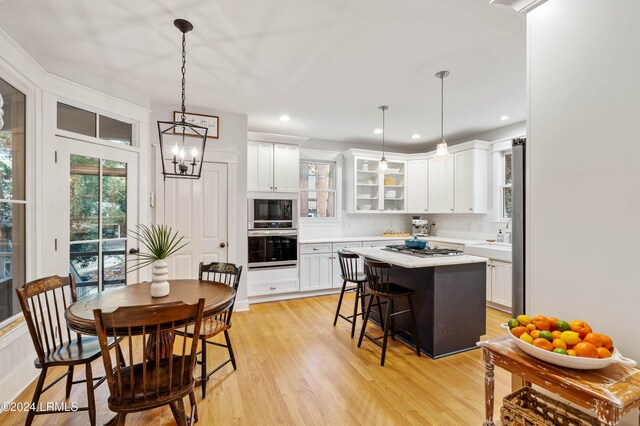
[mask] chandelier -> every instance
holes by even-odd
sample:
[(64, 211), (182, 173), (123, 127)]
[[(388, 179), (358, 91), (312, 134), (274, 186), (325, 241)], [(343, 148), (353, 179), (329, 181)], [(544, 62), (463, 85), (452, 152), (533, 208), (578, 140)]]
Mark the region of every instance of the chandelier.
[(186, 68), (186, 33), (193, 29), (193, 24), (183, 19), (175, 19), (174, 24), (182, 34), (182, 63), (181, 72), (182, 76), (181, 85), (182, 94), (180, 119), (176, 121), (158, 121), (158, 127), (162, 168), (164, 178), (200, 179), (207, 136), (207, 128), (187, 121), (185, 104)]

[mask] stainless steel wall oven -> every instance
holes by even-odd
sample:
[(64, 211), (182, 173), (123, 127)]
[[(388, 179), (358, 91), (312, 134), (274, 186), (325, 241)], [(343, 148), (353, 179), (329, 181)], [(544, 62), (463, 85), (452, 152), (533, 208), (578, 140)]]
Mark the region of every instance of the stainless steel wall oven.
[(290, 267), (297, 266), (298, 260), (297, 240), (298, 236), (297, 225), (297, 200), (287, 199), (248, 199), (248, 269), (256, 269)]

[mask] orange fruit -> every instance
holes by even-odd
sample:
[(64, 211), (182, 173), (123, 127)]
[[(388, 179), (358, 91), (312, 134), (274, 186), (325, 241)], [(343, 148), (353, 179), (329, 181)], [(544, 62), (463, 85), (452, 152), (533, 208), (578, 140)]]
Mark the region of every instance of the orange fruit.
[(612, 356), (611, 352), (607, 349), (603, 347), (598, 347), (597, 349), (599, 356), (599, 358), (609, 358)]
[(536, 326), (533, 324), (531, 323), (526, 325), (526, 328), (530, 331), (536, 330)]
[(537, 329), (542, 330), (550, 330), (550, 321), (547, 317), (540, 315), (538, 315), (532, 319), (532, 323), (536, 326)]
[(540, 337), (540, 330), (531, 330), (529, 333), (532, 338), (535, 339), (536, 339)]
[(568, 349), (567, 351), (567, 355), (572, 356), (576, 356), (576, 354), (575, 350), (571, 349)]
[(559, 338), (555, 338), (554, 340), (553, 338), (552, 344), (554, 348), (561, 348), (566, 350), (567, 349), (567, 345), (566, 344), (563, 340)]
[(547, 339), (541, 338), (536, 338), (538, 339), (534, 339), (532, 344), (537, 347), (548, 351), (553, 351), (554, 347), (551, 342), (550, 343)]
[(598, 335), (602, 340), (603, 343), (602, 346), (603, 347), (609, 350), (610, 350), (613, 348), (613, 344), (612, 340), (608, 335), (602, 334), (598, 334)]
[(522, 326), (519, 326), (515, 327), (510, 330), (513, 335), (518, 338), (524, 333), (528, 331), (527, 330), (526, 327)]
[(554, 330), (553, 332), (552, 330), (552, 338), (555, 339), (560, 338), (562, 332), (558, 330)]
[(577, 356), (582, 357), (595, 358), (599, 358), (599, 353), (597, 349), (593, 344), (586, 342), (582, 342), (575, 345), (573, 349), (576, 353)]
[(597, 348), (603, 346), (603, 341), (599, 334), (593, 333), (588, 333), (584, 338), (584, 342), (587, 342), (592, 344)]
[(579, 333), (580, 337), (583, 338), (588, 334), (592, 332), (593, 331), (589, 325), (585, 322), (581, 320), (575, 320), (570, 323), (570, 329), (575, 332)]
[(548, 317), (548, 318), (550, 322), (550, 330), (552, 331), (556, 330), (556, 323), (558, 320), (558, 318), (554, 317)]

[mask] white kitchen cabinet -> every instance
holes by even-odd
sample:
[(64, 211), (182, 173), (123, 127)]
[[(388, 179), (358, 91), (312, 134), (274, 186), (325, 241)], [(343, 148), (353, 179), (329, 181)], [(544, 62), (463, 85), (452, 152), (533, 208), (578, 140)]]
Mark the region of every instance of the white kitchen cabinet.
[(420, 160), (411, 160), (407, 162), (406, 191), (407, 212), (419, 214), (427, 212), (428, 202), (428, 187), (427, 182), (428, 178), (427, 167), (427, 161), (425, 158)]
[(388, 158), (388, 166), (389, 172), (383, 175), (378, 174), (377, 170), (380, 157), (354, 155), (346, 154), (345, 171), (346, 208), (348, 212), (353, 213), (389, 212), (396, 213), (406, 211), (406, 195), (405, 191), (406, 161)]
[(298, 192), (299, 158), (299, 148), (293, 145), (279, 144), (264, 142), (249, 141), (247, 147), (248, 168), (247, 173), (247, 190), (258, 192)]
[(472, 149), (455, 153), (454, 156), (455, 183), (454, 188), (454, 209), (455, 213), (486, 213), (487, 207), (487, 163), (488, 159), (486, 150), (476, 149)]
[(512, 302), (512, 267), (511, 263), (493, 260), (489, 260), (488, 264), (490, 271), (488, 278), (488, 280), (490, 275), (490, 282), (487, 283), (490, 288), (490, 295), (488, 295), (488, 300), (490, 305), (499, 305), (498, 308), (507, 309), (511, 308)]
[(428, 175), (428, 213), (454, 213), (454, 155), (449, 155), (447, 159), (433, 158), (428, 159), (427, 165)]
[(308, 254), (300, 256), (300, 291), (317, 290), (331, 288), (332, 286), (332, 271), (333, 253), (322, 253), (320, 254)]

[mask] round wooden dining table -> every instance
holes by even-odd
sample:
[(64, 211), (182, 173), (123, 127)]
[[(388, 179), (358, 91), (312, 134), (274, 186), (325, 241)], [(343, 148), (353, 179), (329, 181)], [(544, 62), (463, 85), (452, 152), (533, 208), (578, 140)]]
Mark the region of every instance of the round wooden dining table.
[(70, 328), (82, 334), (97, 335), (93, 309), (100, 309), (104, 312), (112, 312), (122, 306), (134, 306), (181, 302), (189, 304), (197, 304), (200, 298), (205, 298), (204, 317), (209, 317), (217, 314), (229, 307), (236, 293), (233, 288), (225, 284), (209, 281), (203, 281), (195, 279), (180, 279), (178, 280), (169, 280), (170, 286), (170, 294), (163, 297), (152, 297), (150, 293), (150, 282), (144, 282), (136, 284), (131, 284), (102, 292), (81, 299), (69, 306), (65, 312), (65, 317)]
[[(222, 312), (232, 304), (235, 296), (235, 290), (231, 287), (222, 283), (192, 279), (182, 279), (178, 280), (169, 280), (170, 286), (170, 294), (163, 297), (152, 297), (150, 293), (151, 282), (131, 284), (83, 298), (69, 306), (65, 312), (65, 317), (70, 328), (82, 334), (97, 335), (93, 309), (100, 309), (104, 312), (112, 312), (122, 306), (135, 306), (182, 302), (189, 304), (197, 304), (200, 298), (205, 298), (204, 318), (209, 317)], [(156, 349), (156, 341), (158, 341), (160, 358), (168, 357), (172, 351), (174, 336), (169, 333), (160, 332), (160, 336), (150, 335), (145, 352), (147, 359), (151, 360), (155, 357)]]

